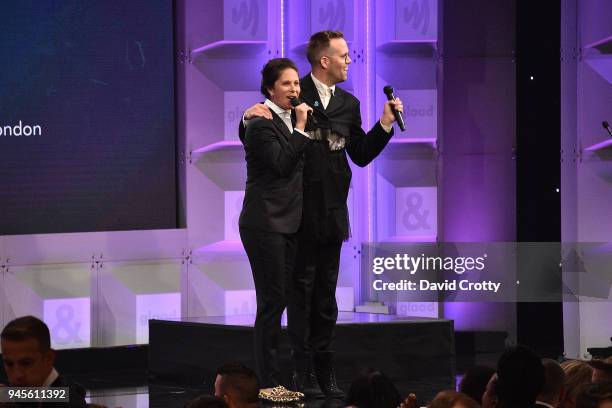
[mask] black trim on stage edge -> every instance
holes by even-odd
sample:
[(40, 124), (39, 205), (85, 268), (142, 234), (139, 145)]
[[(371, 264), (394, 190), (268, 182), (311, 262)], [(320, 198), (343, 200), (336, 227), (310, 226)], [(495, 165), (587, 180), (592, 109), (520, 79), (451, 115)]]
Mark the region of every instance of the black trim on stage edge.
[[(345, 388), (364, 368), (375, 368), (385, 372), (402, 393), (412, 392), (410, 382), (418, 381), (445, 382), (442, 386), (449, 388), (454, 387), (456, 372), (453, 321), (440, 319), (402, 319), (383, 322), (342, 323), (336, 326), (334, 347), (338, 382)], [(173, 321), (149, 320), (149, 371), (152, 380), (185, 384), (207, 384), (211, 387), (215, 377), (215, 370), (224, 363), (235, 361), (254, 367), (252, 327), (205, 323), (194, 321)], [(286, 331), (283, 327), (281, 342), (281, 371), (285, 382), (289, 383), (289, 376), (291, 371), (290, 350)]]
[[(114, 388), (119, 384), (117, 378), (121, 378), (120, 385), (124, 387), (135, 386), (140, 386), (147, 383), (147, 367), (148, 345), (134, 345), (132, 346), (124, 346), (100, 348), (86, 348), (58, 350), (57, 353), (55, 366), (58, 372), (70, 379), (78, 382), (89, 390), (93, 389)], [(2, 363), (0, 365), (0, 383), (7, 384), (6, 374)]]

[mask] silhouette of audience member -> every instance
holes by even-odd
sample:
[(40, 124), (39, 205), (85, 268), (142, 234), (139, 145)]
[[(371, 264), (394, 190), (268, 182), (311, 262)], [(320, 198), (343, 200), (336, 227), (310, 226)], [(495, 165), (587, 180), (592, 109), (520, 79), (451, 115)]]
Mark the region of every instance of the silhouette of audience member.
[(579, 390), (576, 397), (576, 408), (612, 408), (612, 382), (599, 382), (595, 383), (582, 385)]
[(536, 405), (546, 408), (559, 408), (564, 398), (564, 389), (565, 373), (557, 361), (550, 359), (541, 359), (545, 370), (545, 380), (543, 388), (539, 393), (536, 400)]
[(383, 373), (377, 370), (369, 369), (363, 373), (351, 383), (347, 396), (346, 402), (348, 406), (362, 408), (397, 408), (402, 401), (401, 397), (398, 390), (388, 377)]
[(495, 385), (495, 394), (497, 397), (497, 406), (503, 408), (532, 408), (535, 404), (537, 396), (544, 386), (545, 376), (545, 372), (544, 367), (538, 355), (528, 348), (523, 346), (517, 346), (506, 350), (501, 356), (498, 361), (497, 368), (497, 381)]
[(452, 390), (445, 390), (438, 393), (430, 403), (427, 408), (481, 408), (477, 401), (467, 395), (463, 393)]
[(492, 376), (495, 372), (494, 368), (483, 366), (473, 366), (467, 370), (460, 383), (459, 390), (460, 392), (465, 394), (475, 400), (478, 404), (482, 405), (482, 397), (485, 391), (487, 385)]
[(2, 357), (5, 371), (8, 378), (9, 386), (16, 387), (68, 387), (69, 402), (47, 402), (43, 405), (48, 408), (57, 407), (69, 408), (86, 407), (85, 390), (79, 385), (70, 383), (55, 370), (54, 365), (56, 354), (55, 350), (51, 349), (50, 334), (48, 327), (44, 322), (33, 316), (25, 316), (10, 321), (4, 328), (0, 334), (0, 346), (2, 350)]
[(215, 383), (215, 396), (223, 399), (230, 408), (248, 408), (257, 407), (259, 403), (259, 385), (257, 377), (254, 371), (243, 365), (238, 363), (228, 363), (218, 368)]
[(185, 404), (184, 408), (228, 408), (228, 404), (222, 399), (215, 396), (209, 395), (202, 395), (190, 401)]
[(562, 404), (563, 408), (576, 408), (576, 397), (579, 390), (582, 385), (590, 383), (594, 369), (586, 362), (581, 360), (567, 360), (560, 364), (565, 373), (564, 390), (564, 395)]

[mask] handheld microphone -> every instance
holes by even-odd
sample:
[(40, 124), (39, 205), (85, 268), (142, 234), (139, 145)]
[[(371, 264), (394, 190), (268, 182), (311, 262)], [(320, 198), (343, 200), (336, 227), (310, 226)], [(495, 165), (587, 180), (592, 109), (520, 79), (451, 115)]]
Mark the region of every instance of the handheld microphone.
[[(294, 97), (296, 98), (292, 98), (290, 101), (291, 104), (294, 108), (303, 103), (303, 101), (298, 97)], [(313, 111), (308, 111), (308, 121), (312, 121), (310, 122), (314, 125), (317, 125), (318, 123), (313, 114)]]
[[(405, 131), (405, 125), (402, 113), (394, 108), (392, 108), (395, 118), (401, 131)], [(393, 94), (394, 90), (392, 86), (388, 85), (386, 86), (385, 86), (383, 90), (389, 101), (395, 100), (395, 98)]]
[(603, 128), (607, 130), (611, 137), (612, 137), (612, 131), (608, 122), (607, 121), (603, 121), (602, 124)]

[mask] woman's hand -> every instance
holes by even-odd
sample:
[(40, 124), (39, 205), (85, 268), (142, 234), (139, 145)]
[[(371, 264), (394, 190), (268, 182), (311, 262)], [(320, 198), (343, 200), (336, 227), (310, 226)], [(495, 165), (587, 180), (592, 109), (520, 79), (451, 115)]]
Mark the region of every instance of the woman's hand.
[(294, 108), (296, 115), (296, 123), (295, 128), (296, 128), (302, 131), (305, 129), (308, 116), (308, 113), (313, 111), (313, 109), (305, 103), (302, 103)]

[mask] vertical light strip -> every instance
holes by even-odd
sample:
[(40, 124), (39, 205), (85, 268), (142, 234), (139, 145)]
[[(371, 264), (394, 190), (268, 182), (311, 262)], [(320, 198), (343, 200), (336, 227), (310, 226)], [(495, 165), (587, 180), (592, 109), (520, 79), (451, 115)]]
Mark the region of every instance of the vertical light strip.
[(281, 49), (281, 57), (284, 57), (284, 6), (284, 0), (280, 0), (280, 21), (281, 41), (280, 47)]
[(366, 125), (369, 130), (371, 123), (371, 108), (370, 99), (371, 95), (370, 88), (370, 64), (369, 60), (370, 42), (370, 21), (369, 4), (369, 0), (365, 0), (365, 6), (366, 12), (365, 17), (366, 21), (365, 40), (365, 51), (364, 55), (365, 65), (366, 87), (366, 102), (368, 107), (366, 117)]
[[(365, 35), (365, 51), (364, 53), (366, 85), (366, 128), (371, 129), (371, 113), (372, 109), (371, 96), (370, 71), (370, 4), (369, 0), (365, 0), (365, 10), (366, 8), (365, 21), (366, 26)], [(372, 201), (372, 180), (373, 174), (372, 165), (367, 166), (366, 183), (366, 190), (367, 198), (366, 202), (367, 222), (367, 241), (370, 242), (373, 240), (373, 226), (372, 213), (374, 209)]]

